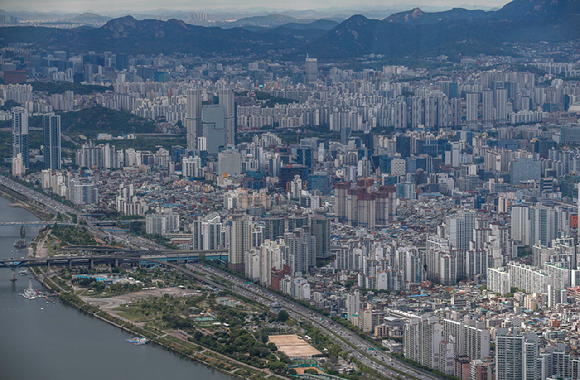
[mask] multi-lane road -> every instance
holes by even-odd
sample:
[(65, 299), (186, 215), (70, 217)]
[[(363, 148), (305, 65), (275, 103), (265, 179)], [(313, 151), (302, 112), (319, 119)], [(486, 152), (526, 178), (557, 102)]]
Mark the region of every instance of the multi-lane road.
[[(345, 351), (349, 352), (352, 356), (368, 367), (373, 369), (389, 378), (397, 377), (435, 380), (440, 378), (432, 373), (413, 367), (406, 363), (393, 358), (385, 352), (376, 350), (376, 346), (357, 335), (350, 330), (328, 318), (304, 306), (291, 301), (286, 298), (255, 284), (249, 283), (245, 280), (213, 267), (199, 264), (189, 266), (196, 271), (198, 276), (202, 276), (206, 282), (220, 289), (228, 289), (262, 304), (268, 305), (276, 301), (295, 319), (309, 322), (322, 330)], [(227, 280), (232, 285), (226, 286), (212, 281), (211, 276)]]
[[(363, 339), (348, 329), (326, 317), (314, 311), (255, 284), (248, 283), (244, 280), (219, 269), (198, 264), (192, 266), (193, 272), (176, 265), (164, 263), (182, 271), (217, 288), (229, 290), (260, 303), (267, 305), (276, 302), (294, 318), (301, 321), (308, 321), (326, 333), (343, 350), (347, 352), (366, 366), (373, 369), (387, 378), (411, 378), (433, 380), (439, 379), (439, 377), (429, 372), (418, 369), (394, 358), (382, 351), (377, 351), (376, 346)], [(77, 210), (53, 199), (35, 190), (29, 188), (6, 177), (0, 176), (0, 184), (9, 188), (44, 206), (53, 213), (70, 214), (76, 214), (78, 222), (85, 221), (89, 232), (95, 236), (104, 239), (108, 235), (94, 224), (95, 220), (89, 216), (84, 216)], [(115, 240), (136, 248), (158, 250), (160, 246), (144, 238), (130, 235), (122, 231), (116, 231), (109, 234)], [(212, 276), (228, 280), (228, 285), (223, 285), (212, 280)]]
[(122, 231), (114, 231), (107, 233), (103, 232), (99, 227), (94, 224), (96, 221), (92, 216), (85, 216), (77, 210), (53, 199), (33, 189), (27, 187), (7, 177), (0, 176), (0, 184), (16, 192), (41, 205), (51, 212), (55, 214), (59, 213), (63, 215), (68, 214), (72, 214), (77, 215), (77, 222), (85, 221), (90, 234), (103, 240), (109, 237), (118, 242), (128, 245), (129, 247), (146, 250), (151, 249), (156, 250), (161, 249), (159, 245), (139, 236), (130, 235)]

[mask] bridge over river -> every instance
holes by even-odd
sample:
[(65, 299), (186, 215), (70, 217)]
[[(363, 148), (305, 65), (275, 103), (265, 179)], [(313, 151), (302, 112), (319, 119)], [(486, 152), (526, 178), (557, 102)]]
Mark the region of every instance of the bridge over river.
[(23, 257), (19, 258), (0, 259), (0, 268), (12, 269), (12, 281), (16, 280), (16, 271), (22, 268), (29, 267), (64, 267), (69, 268), (83, 266), (90, 268), (96, 265), (110, 265), (114, 267), (122, 265), (141, 266), (156, 265), (160, 263), (174, 263), (174, 264), (199, 262), (201, 256), (203, 255), (206, 260), (215, 260), (228, 261), (227, 250), (189, 251), (141, 251), (117, 250), (109, 250), (107, 254), (75, 255), (60, 255), (44, 258)]

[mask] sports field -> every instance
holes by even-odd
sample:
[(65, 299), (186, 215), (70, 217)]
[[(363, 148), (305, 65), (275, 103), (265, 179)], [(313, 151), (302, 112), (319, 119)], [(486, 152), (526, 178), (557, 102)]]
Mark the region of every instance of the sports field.
[(283, 352), (291, 358), (304, 357), (312, 357), (321, 354), (319, 351), (304, 340), (299, 338), (297, 335), (273, 335), (269, 337), (269, 341), (275, 343), (278, 349)]

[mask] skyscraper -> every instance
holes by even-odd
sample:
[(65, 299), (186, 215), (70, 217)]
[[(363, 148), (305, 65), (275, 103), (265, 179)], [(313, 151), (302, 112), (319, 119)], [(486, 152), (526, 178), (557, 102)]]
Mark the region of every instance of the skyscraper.
[(318, 59), (314, 58), (307, 57), (305, 63), (305, 82), (309, 83), (312, 82), (316, 81), (318, 77), (318, 69), (317, 60)]
[(13, 125), (13, 157), (17, 157), (19, 153), (22, 155), (23, 163), (25, 168), (29, 168), (29, 153), (28, 130), (29, 132), (28, 123), (28, 112), (22, 107), (15, 107), (12, 109)]
[(330, 256), (331, 250), (331, 246), (330, 237), (331, 233), (330, 224), (330, 220), (326, 214), (322, 213), (316, 213), (315, 215), (311, 216), (310, 221), (312, 235), (316, 238), (316, 251), (315, 256), (318, 258), (325, 258)]
[[(209, 154), (216, 155), (227, 146), (227, 132), (225, 124), (225, 111), (223, 106), (219, 105), (204, 105), (202, 113), (202, 135), (206, 140), (206, 144), (205, 149)], [(197, 148), (202, 150), (202, 146)]]
[(43, 136), (44, 152), (43, 150), (44, 158), (44, 168), (46, 169), (61, 170), (61, 121), (60, 116), (52, 113), (43, 116)]
[(202, 136), (202, 90), (198, 88), (187, 89), (187, 96), (186, 119), (185, 125), (187, 132), (187, 149), (192, 150), (197, 148), (197, 138)]
[(224, 119), (225, 131), (226, 145), (235, 145), (236, 139), (236, 128), (235, 105), (235, 97), (233, 91), (230, 89), (222, 89), (218, 91), (219, 101), (219, 105), (224, 108)]

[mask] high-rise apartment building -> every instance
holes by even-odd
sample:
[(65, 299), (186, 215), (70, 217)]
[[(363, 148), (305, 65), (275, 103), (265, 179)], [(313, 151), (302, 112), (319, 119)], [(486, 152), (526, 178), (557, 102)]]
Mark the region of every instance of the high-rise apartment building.
[(245, 269), (244, 258), (245, 253), (251, 248), (252, 226), (252, 222), (250, 217), (244, 213), (236, 213), (231, 216), (231, 219), (229, 229), (229, 241), (228, 262), (231, 269), (237, 271), (242, 271)]
[(534, 333), (520, 334), (516, 328), (510, 331), (506, 328), (498, 328), (496, 335), (496, 380), (511, 380), (534, 379), (535, 371), (534, 363), (530, 362), (532, 354), (537, 351), (538, 339)]
[(219, 214), (215, 213), (202, 218), (199, 218), (193, 221), (192, 226), (192, 231), (193, 237), (192, 241), (194, 250), (216, 250), (225, 247), (225, 230)]
[(12, 156), (16, 158), (19, 152), (22, 156), (23, 163), (25, 168), (29, 168), (29, 146), (28, 135), (29, 131), (28, 122), (28, 112), (22, 107), (14, 107), (12, 111), (13, 139), (13, 152)]

